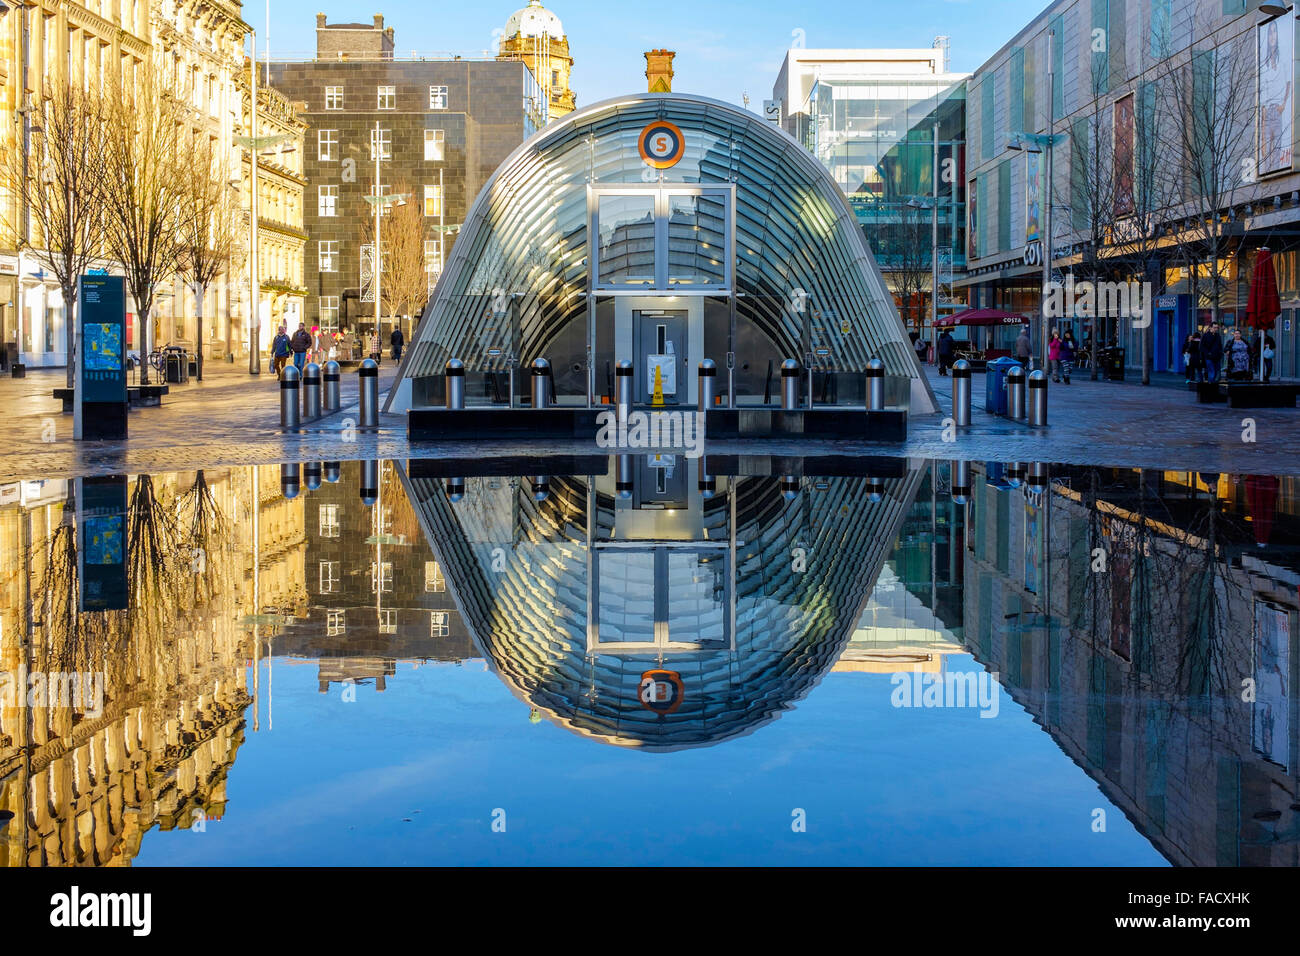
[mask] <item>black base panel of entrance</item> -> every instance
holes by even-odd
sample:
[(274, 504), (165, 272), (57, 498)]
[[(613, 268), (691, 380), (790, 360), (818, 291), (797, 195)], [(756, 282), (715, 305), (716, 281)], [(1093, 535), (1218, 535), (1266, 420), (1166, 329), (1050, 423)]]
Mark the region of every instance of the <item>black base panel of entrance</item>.
[(902, 458), (847, 456), (811, 456), (807, 457), (748, 455), (705, 455), (709, 474), (740, 477), (785, 476), (815, 478), (852, 477), (901, 478), (908, 474), (908, 459)]
[(82, 410), (82, 440), (122, 440), (128, 438), (128, 404), (123, 402), (84, 402)]
[[(796, 439), (801, 437), (902, 443), (907, 437), (907, 413), (901, 410), (867, 411), (859, 409), (831, 408), (793, 411), (765, 408), (745, 409), (711, 409), (707, 411), (706, 439)], [(415, 409), (408, 412), (408, 438), (412, 441), (519, 439), (550, 440), (580, 439), (594, 440), (600, 429), (597, 417), (610, 408), (570, 408), (562, 406), (536, 410), (528, 408)]]
[(744, 439), (787, 439), (803, 437), (904, 443), (907, 436), (907, 413), (902, 410), (867, 411), (849, 408), (815, 408), (810, 410), (790, 411), (771, 409), (710, 409), (707, 414), (706, 438), (715, 440)]
[(408, 476), (413, 479), (466, 478), (481, 477), (510, 477), (530, 475), (569, 476), (603, 476), (609, 473), (609, 456), (545, 455), (541, 456), (512, 456), (485, 458), (429, 459), (411, 459), (408, 464)]
[(1241, 408), (1292, 408), (1296, 406), (1297, 387), (1292, 385), (1252, 383), (1230, 383), (1226, 386), (1229, 407), (1236, 409)]
[(524, 439), (594, 439), (599, 430), (597, 417), (603, 409), (574, 408), (559, 406), (545, 409), (472, 408), (452, 410), (442, 409), (414, 409), (408, 412), (408, 437), (411, 441), (432, 440), (463, 440), (468, 441), (519, 438)]

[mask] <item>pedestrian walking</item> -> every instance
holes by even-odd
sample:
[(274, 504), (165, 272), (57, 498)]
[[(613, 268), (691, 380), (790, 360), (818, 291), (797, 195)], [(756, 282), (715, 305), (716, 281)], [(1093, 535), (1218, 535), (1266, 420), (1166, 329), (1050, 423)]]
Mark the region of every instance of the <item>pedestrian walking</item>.
[(1201, 338), (1201, 359), (1204, 369), (1205, 381), (1209, 383), (1217, 383), (1224, 356), (1225, 346), (1216, 323), (1210, 323), (1206, 331)]
[(1224, 367), (1230, 381), (1248, 381), (1251, 376), (1251, 349), (1238, 328), (1233, 330), (1233, 337), (1225, 348), (1224, 355), (1225, 360)]
[(1064, 384), (1069, 384), (1074, 364), (1078, 351), (1072, 330), (1067, 329), (1059, 344), (1057, 367)]
[(1028, 367), (1032, 357), (1032, 344), (1030, 336), (1030, 328), (1026, 324), (1022, 329), (1014, 345), (1014, 354), (1017, 359)]
[(1264, 383), (1269, 383), (1273, 372), (1276, 344), (1272, 336), (1265, 333), (1263, 336), (1263, 363)]
[(1185, 378), (1188, 383), (1198, 382), (1200, 378), (1201, 362), (1201, 333), (1199, 328), (1190, 333), (1185, 339), (1182, 350)]
[(1048, 349), (1048, 369), (1052, 377), (1054, 382), (1061, 382), (1060, 369), (1060, 356), (1061, 338), (1058, 330), (1053, 329), (1050, 337)]
[(299, 328), (289, 341), (295, 367), (301, 371), (305, 367), (307, 353), (312, 346), (312, 339), (310, 334), (307, 330), (304, 323), (300, 323)]
[(271, 344), (271, 351), (273, 370), (277, 378), (280, 378), (291, 354), (290, 339), (286, 331), (286, 327), (281, 325)]
[(955, 341), (949, 330), (945, 329), (940, 336), (938, 342), (938, 361), (939, 375), (947, 377), (947, 370), (953, 363), (956, 345)]
[(392, 332), (390, 338), (391, 356), (394, 362), (400, 362), (403, 348), (405, 342), (403, 333), (400, 327), (395, 327)]
[(370, 345), (370, 357), (378, 364), (382, 364), (382, 357), (379, 328), (377, 326), (371, 336)]

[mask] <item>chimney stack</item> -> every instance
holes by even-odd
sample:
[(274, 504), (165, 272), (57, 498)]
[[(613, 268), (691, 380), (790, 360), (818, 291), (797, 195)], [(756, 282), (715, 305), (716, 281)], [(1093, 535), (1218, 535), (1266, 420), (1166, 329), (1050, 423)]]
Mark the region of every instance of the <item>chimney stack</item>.
[(674, 74), (673, 62), (676, 52), (663, 49), (647, 51), (644, 55), (646, 60), (646, 75), (649, 93), (671, 93)]

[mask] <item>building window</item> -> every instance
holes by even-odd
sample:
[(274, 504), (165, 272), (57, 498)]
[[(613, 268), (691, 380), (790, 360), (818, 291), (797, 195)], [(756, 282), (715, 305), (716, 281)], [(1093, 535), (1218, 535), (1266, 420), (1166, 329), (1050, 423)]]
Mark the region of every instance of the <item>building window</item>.
[(429, 86), (429, 110), (443, 110), (447, 109), (448, 103), (448, 86)]
[(318, 241), (318, 272), (338, 272), (338, 241)]
[(338, 636), (343, 634), (346, 629), (345, 615), (346, 613), (344, 609), (333, 609), (327, 611), (327, 636)]
[(377, 108), (381, 110), (390, 110), (395, 109), (395, 86), (377, 86)]
[(424, 245), (425, 268), (427, 272), (434, 273), (440, 273), (442, 265), (442, 239), (425, 240)]
[(392, 158), (391, 130), (379, 128), (370, 130), (371, 155), (372, 161), (375, 156), (376, 143), (378, 143), (379, 153), (379, 158), (387, 160)]
[(325, 89), (325, 110), (343, 110), (343, 104), (344, 88), (341, 86), (327, 86)]
[(383, 562), (379, 564), (371, 562), (371, 571), (372, 593), (390, 593), (393, 588), (393, 567), (391, 562)]
[(429, 593), (444, 593), (446, 589), (445, 579), (438, 563), (434, 561), (427, 561), (425, 564), (425, 591)]
[(425, 215), (429, 217), (438, 217), (442, 215), (443, 200), (442, 189), (442, 185), (424, 185), (424, 207)]
[(444, 638), (449, 636), (449, 612), (443, 611), (432, 611), (430, 614), (430, 636), (436, 638)]
[(322, 217), (335, 217), (337, 213), (337, 206), (339, 191), (338, 185), (323, 185), (318, 187), (318, 215)]
[(379, 634), (397, 634), (397, 621), (395, 609), (381, 609), (379, 616)]
[(340, 561), (320, 561), (319, 566), (319, 594), (325, 594), (334, 593), (340, 580)]
[(340, 538), (339, 504), (323, 504), (319, 506), (318, 519), (319, 536), (323, 538)]
[(424, 134), (424, 161), (440, 161), (444, 160), (445, 131), (441, 129), (425, 129)]
[(338, 131), (331, 129), (320, 129), (318, 133), (318, 157), (320, 161), (330, 162), (338, 160)]
[(322, 330), (326, 332), (337, 332), (339, 328), (339, 296), (321, 296), (319, 306), (319, 323)]

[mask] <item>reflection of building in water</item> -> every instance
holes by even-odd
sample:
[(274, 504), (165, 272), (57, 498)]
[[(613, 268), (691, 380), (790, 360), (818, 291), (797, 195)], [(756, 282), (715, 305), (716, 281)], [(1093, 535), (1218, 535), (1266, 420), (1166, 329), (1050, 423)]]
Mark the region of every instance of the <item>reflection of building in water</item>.
[[(124, 611), (78, 612), (78, 557), (89, 560), (88, 547), (77, 535), (76, 488), (68, 482), (27, 483), (16, 492), (0, 487), (0, 552), (5, 600), (0, 638), (0, 667), (14, 689), (31, 687), (34, 676), (78, 674), (103, 693), (33, 698), (13, 693), (0, 710), (0, 865), (129, 865), (149, 828), (186, 828), (224, 815), (226, 779), (244, 735), (243, 713), (250, 701), (246, 686), (247, 623), (257, 581), (272, 600), (291, 593), (294, 526), (301, 539), (301, 505), (278, 498), (277, 468), (136, 477), (128, 480), (125, 560), (130, 601)], [(257, 540), (266, 545), (261, 573), (253, 573), (251, 556)]]
[(396, 661), (457, 660), (477, 656), (449, 594), (443, 572), (422, 532), (390, 461), (380, 463), (377, 501), (365, 506), (360, 497), (362, 467), (360, 462), (344, 464), (337, 482), (327, 482), (305, 494), (305, 599), (298, 617), (279, 631), (273, 646), (277, 654), (318, 659), (320, 691), (327, 692), (332, 682), (372, 682), (379, 692), (396, 672)]
[[(661, 751), (710, 744), (748, 732), (787, 709), (814, 686), (844, 649), (918, 486), (920, 474), (898, 461), (894, 476), (875, 482), (867, 477), (709, 477), (712, 460), (630, 455), (595, 465), (611, 473), (581, 477), (468, 478), (462, 495), (449, 493), (428, 462), (410, 462), (409, 492), (475, 642), (509, 688), (530, 707), (578, 733), (611, 743)], [(743, 459), (748, 469), (764, 467), (761, 459)]]
[(925, 468), (921, 485), (908, 513), (890, 557), (881, 573), (859, 622), (834, 670), (890, 674), (901, 670), (942, 673), (947, 654), (963, 653), (961, 619), (962, 544), (965, 534), (963, 508), (951, 502), (949, 475), (941, 463), (932, 463)]
[[(970, 649), (1101, 788), (1171, 862), (1190, 865), (1297, 865), (1300, 861), (1300, 795), (1296, 735), (1297, 593), (1300, 552), (1294, 480), (1210, 477), (1209, 488), (1193, 476), (1073, 469), (1057, 478), (1051, 496), (1029, 496), (1005, 480), (1002, 470), (977, 468), (970, 509), (964, 615)], [(1254, 700), (1246, 700), (1245, 682), (1254, 682)]]

